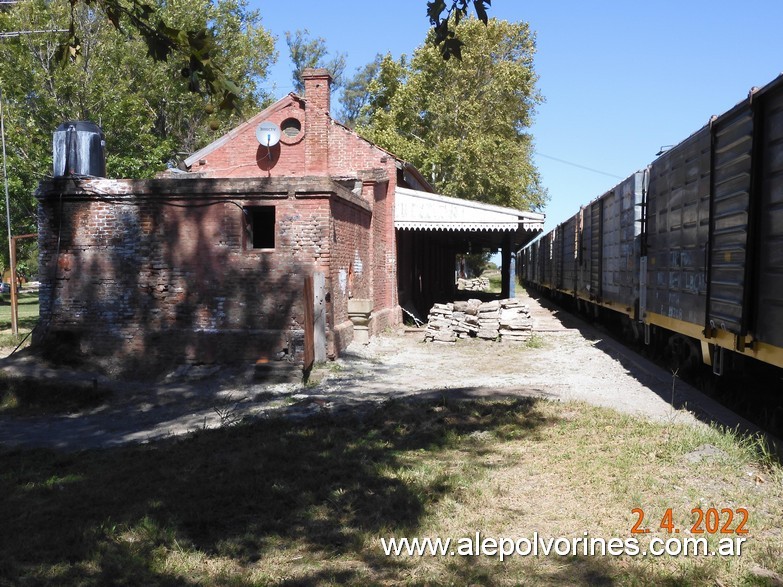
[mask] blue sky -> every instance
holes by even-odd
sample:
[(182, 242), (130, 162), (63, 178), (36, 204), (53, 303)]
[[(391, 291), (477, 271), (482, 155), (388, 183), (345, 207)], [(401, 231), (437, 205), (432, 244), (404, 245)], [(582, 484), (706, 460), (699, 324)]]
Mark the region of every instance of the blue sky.
[[(753, 86), (763, 86), (783, 71), (783, 3), (779, 0), (749, 0), (743, 3), (722, 0), (638, 1), (494, 0), (488, 15), (501, 19), (528, 22), (537, 37), (536, 73), (546, 102), (539, 107), (531, 130), (536, 144), (536, 162), (551, 199), (546, 209), (548, 230), (577, 212), (579, 208), (651, 162), (661, 147), (678, 143), (707, 123), (711, 115), (722, 113), (744, 98)], [(264, 26), (277, 37), (278, 61), (265, 84), (279, 98), (292, 90), (285, 31), (308, 28), (312, 36), (324, 37), (330, 50), (347, 54), (349, 74), (373, 59), (375, 53), (411, 54), (423, 41), (427, 31), (426, 0), (394, 0), (371, 2), (365, 0), (281, 2), (277, 0), (251, 0), (252, 6), (260, 10)]]

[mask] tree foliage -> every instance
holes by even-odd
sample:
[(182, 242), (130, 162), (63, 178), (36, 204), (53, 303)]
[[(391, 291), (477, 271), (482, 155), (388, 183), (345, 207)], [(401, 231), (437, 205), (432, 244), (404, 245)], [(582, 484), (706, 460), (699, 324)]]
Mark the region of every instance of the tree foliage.
[[(241, 91), (236, 79), (218, 58), (225, 46), (221, 47), (209, 22), (199, 23), (176, 23), (167, 19), (161, 5), (149, 0), (69, 0), (71, 15), (67, 36), (61, 39), (57, 46), (56, 58), (64, 64), (79, 61), (83, 58), (83, 39), (80, 34), (76, 12), (82, 6), (105, 16), (115, 29), (126, 34), (135, 34), (143, 40), (148, 56), (157, 61), (168, 61), (174, 54), (177, 62), (182, 64), (181, 73), (186, 80), (188, 89), (192, 92), (208, 96), (217, 101), (219, 109), (238, 110)], [(472, 4), (477, 18), (486, 24), (491, 0), (451, 0), (450, 6), (443, 0), (427, 1), (427, 15), (432, 26), (434, 44), (440, 47), (443, 58), (447, 60), (451, 57), (461, 58), (461, 49), (464, 44), (452, 27), (452, 21), (456, 26), (469, 12), (469, 5)]]
[[(159, 0), (70, 0), (71, 17), (67, 38), (58, 44), (56, 58), (64, 64), (70, 61), (77, 63), (84, 57), (84, 41), (76, 13), (81, 7), (102, 15), (119, 32), (126, 35), (133, 35), (143, 40), (147, 56), (158, 62), (169, 61), (173, 55), (177, 55), (182, 77), (187, 78), (187, 87), (191, 92), (207, 95), (218, 101), (220, 109), (232, 110), (238, 109), (241, 90), (237, 80), (219, 59), (224, 48), (221, 44), (210, 21), (197, 18), (178, 20), (169, 18), (168, 4)], [(197, 2), (191, 14), (196, 15), (195, 11), (204, 5)], [(215, 9), (216, 5), (208, 4), (207, 9)]]
[[(9, 186), (12, 202), (12, 222), (16, 235), (35, 229), (35, 207), (32, 194), (38, 181), (51, 169), (51, 133), (60, 122), (71, 119), (91, 119), (101, 124), (108, 137), (109, 175), (143, 177), (150, 175), (177, 152), (192, 152), (212, 136), (235, 125), (242, 108), (253, 111), (269, 100), (256, 84), (276, 57), (273, 38), (261, 27), (259, 13), (248, 9), (247, 0), (192, 0), (23, 0), (0, 8), (0, 32), (27, 30), (61, 30), (61, 34), (20, 36), (0, 39), (0, 87), (6, 100)], [(463, 45), (450, 26), (468, 13), (469, 0), (452, 0), (450, 7), (443, 1), (426, 2), (435, 41), (442, 40), (442, 58), (459, 57)], [(378, 91), (368, 96), (365, 85), (373, 70), (358, 73), (344, 103), (349, 116), (358, 118), (368, 98), (379, 105), (392, 96), (396, 82), (389, 80), (385, 97)], [(346, 59), (342, 55), (325, 64), (323, 39), (317, 39), (308, 54), (317, 56), (314, 66), (327, 66), (340, 83)], [(477, 17), (485, 21), (490, 0), (471, 0)], [(389, 73), (378, 71), (379, 80)]]
[(427, 42), (415, 51), (409, 63), (404, 59), (397, 61), (388, 56), (382, 59), (378, 73), (369, 85), (369, 98), (363, 113), (368, 122), (357, 126), (357, 130), (367, 138), (412, 163), (431, 179), (436, 188), (445, 194), (506, 206), (540, 209), (548, 198), (532, 160), (533, 142), (529, 130), (535, 108), (543, 99), (536, 87), (537, 78), (534, 69), (535, 40), (526, 23), (512, 23), (491, 19), (486, 26), (476, 18), (467, 18), (455, 26), (458, 35), (465, 40), (461, 60), (451, 59), (444, 63), (440, 50), (434, 43), (434, 33), (430, 32)]
[[(357, 124), (367, 124), (366, 109), (371, 97), (370, 92), (370, 85), (376, 77), (380, 71), (382, 62), (384, 58), (382, 54), (377, 54), (374, 60), (357, 70), (354, 76), (345, 82), (341, 99), (341, 107), (340, 120), (347, 125), (352, 128)], [(361, 115), (365, 116), (360, 120)]]
[(292, 76), (295, 91), (301, 95), (304, 91), (304, 84), (302, 78), (302, 74), (306, 68), (326, 68), (332, 77), (332, 88), (336, 89), (342, 86), (344, 73), (346, 65), (346, 55), (338, 53), (331, 60), (327, 60), (328, 51), (325, 40), (319, 37), (311, 40), (308, 29), (294, 31), (294, 33), (286, 32), (286, 41), (289, 48), (291, 61), (294, 65)]
[[(36, 224), (33, 194), (39, 180), (52, 173), (52, 133), (59, 124), (68, 120), (90, 120), (101, 125), (107, 137), (107, 175), (115, 177), (149, 177), (165, 167), (166, 162), (200, 147), (242, 120), (235, 109), (220, 109), (222, 98), (192, 92), (182, 83), (181, 64), (174, 61), (157, 61), (147, 56), (147, 39), (130, 29), (117, 29), (99, 6), (40, 0), (25, 0), (0, 13), (0, 31), (72, 29), (79, 42), (79, 51), (65, 68), (60, 60), (64, 34), (23, 35), (0, 42), (0, 85), (4, 97), (9, 184), (12, 203), (12, 223), (14, 233), (34, 232)], [(173, 26), (188, 29), (210, 26), (213, 49), (211, 56), (236, 83), (236, 102), (254, 111), (270, 99), (258, 86), (275, 57), (273, 37), (261, 27), (259, 14), (247, 8), (246, 0), (225, 0), (215, 5), (208, 0), (168, 0), (156, 6), (157, 16)]]
[(469, 5), (472, 4), (477, 18), (486, 25), (488, 21), (487, 11), (491, 4), (491, 0), (451, 0), (450, 6), (443, 0), (432, 0), (427, 3), (427, 13), (432, 29), (432, 39), (436, 47), (439, 47), (443, 59), (448, 60), (453, 56), (461, 60), (461, 51), (464, 43), (458, 35), (456, 29), (462, 19), (469, 15)]

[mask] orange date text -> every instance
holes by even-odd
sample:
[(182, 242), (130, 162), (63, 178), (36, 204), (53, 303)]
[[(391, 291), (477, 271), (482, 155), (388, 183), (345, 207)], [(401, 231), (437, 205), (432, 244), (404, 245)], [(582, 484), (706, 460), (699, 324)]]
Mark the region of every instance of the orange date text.
[[(691, 511), (691, 525), (688, 531), (692, 534), (734, 534), (743, 535), (749, 532), (747, 526), (750, 514), (746, 508), (712, 508), (704, 509), (694, 507)], [(660, 518), (652, 518), (653, 525), (658, 524), (653, 529), (647, 525), (650, 521), (642, 508), (635, 508), (630, 511), (636, 516), (636, 520), (631, 529), (631, 534), (650, 534), (654, 529), (670, 533), (680, 533), (682, 529), (674, 523), (673, 508), (666, 509)]]

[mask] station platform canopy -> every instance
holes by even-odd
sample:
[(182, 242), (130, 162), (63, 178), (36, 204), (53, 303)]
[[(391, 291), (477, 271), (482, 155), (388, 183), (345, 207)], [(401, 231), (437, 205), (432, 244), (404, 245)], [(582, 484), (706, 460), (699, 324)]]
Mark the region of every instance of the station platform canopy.
[(489, 251), (501, 251), (502, 298), (509, 296), (513, 271), (512, 266), (514, 253), (543, 232), (545, 214), (525, 211), (456, 198), (397, 186), (395, 192), (394, 226), (397, 231), (398, 259), (398, 291), (401, 305), (406, 304), (425, 315), (434, 302), (454, 301), (457, 295), (457, 256)]
[(477, 241), (482, 240), (499, 243), (501, 235), (496, 233), (513, 233), (513, 244), (520, 247), (543, 231), (545, 214), (514, 209), (405, 188), (397, 187), (395, 191), (395, 211), (394, 224), (395, 228), (405, 230), (444, 231), (460, 233), (490, 233), (483, 238), (478, 234), (474, 235)]

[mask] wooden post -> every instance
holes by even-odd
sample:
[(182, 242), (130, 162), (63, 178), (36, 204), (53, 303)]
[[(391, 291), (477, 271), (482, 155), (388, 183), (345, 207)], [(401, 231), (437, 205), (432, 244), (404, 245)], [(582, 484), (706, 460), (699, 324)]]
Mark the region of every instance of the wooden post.
[(11, 316), (11, 326), (13, 335), (18, 335), (18, 304), (16, 282), (16, 237), (11, 237), (10, 258), (10, 278)]
[(11, 306), (11, 323), (13, 335), (18, 335), (18, 298), (17, 285), (16, 260), (17, 240), (21, 239), (36, 238), (38, 234), (26, 234), (11, 237), (10, 250), (10, 271), (11, 275), (10, 280)]
[(304, 361), (303, 370), (305, 374), (308, 374), (314, 363), (315, 357), (314, 346), (314, 283), (312, 274), (304, 277), (304, 297), (303, 301), (304, 305)]

